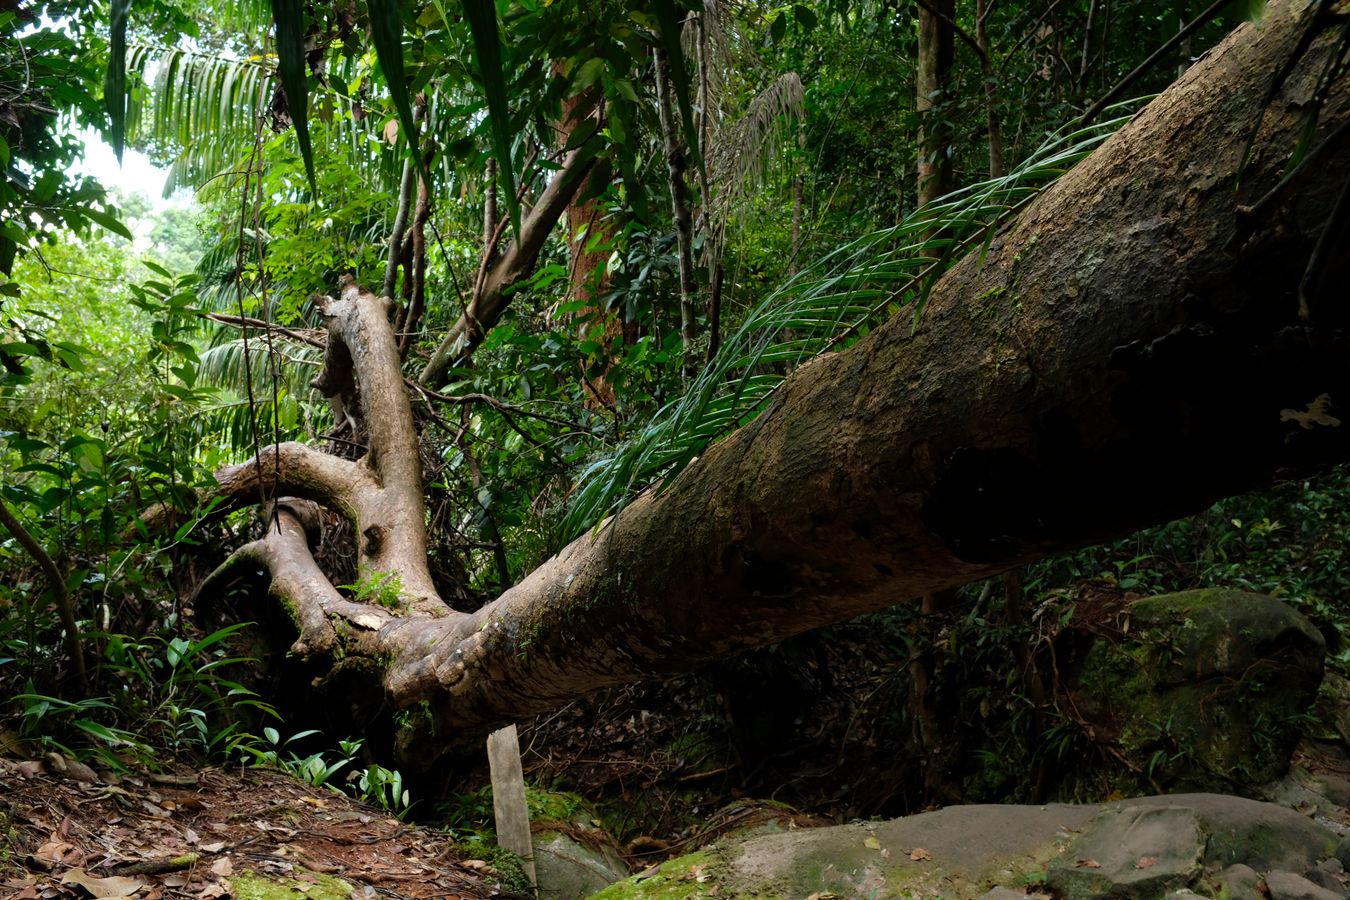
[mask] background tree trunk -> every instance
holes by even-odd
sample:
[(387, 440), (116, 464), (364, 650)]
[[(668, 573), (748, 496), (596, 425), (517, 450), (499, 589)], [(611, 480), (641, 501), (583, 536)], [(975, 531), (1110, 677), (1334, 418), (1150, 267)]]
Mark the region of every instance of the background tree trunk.
[(945, 194), (952, 189), (951, 131), (941, 106), (949, 101), (951, 71), (954, 59), (954, 31), (955, 0), (927, 0), (918, 7), (918, 53), (916, 87), (916, 109), (918, 116), (918, 135), (917, 202), (920, 206)]

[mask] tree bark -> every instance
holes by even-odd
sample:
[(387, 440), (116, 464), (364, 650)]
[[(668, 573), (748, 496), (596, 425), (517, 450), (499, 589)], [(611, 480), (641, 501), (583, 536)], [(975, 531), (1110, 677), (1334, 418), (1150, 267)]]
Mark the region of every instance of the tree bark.
[[(649, 492), (478, 612), (407, 615), (338, 598), (320, 588), (285, 597), (296, 621), (331, 627), (344, 655), (380, 661), (385, 699), (406, 713), (401, 749), (405, 766), (431, 766), (448, 743), (466, 741), (600, 687), (687, 671), (720, 657), (929, 593), (1007, 571), (1047, 554), (1082, 546), (1201, 509), (1217, 498), (1268, 483), (1272, 477), (1349, 459), (1350, 341), (1340, 309), (1301, 322), (1296, 288), (1350, 169), (1350, 148), (1321, 154), (1317, 179), (1298, 180), (1275, 217), (1240, 220), (1239, 207), (1263, 196), (1280, 180), (1328, 48), (1319, 44), (1262, 112), (1272, 74), (1293, 50), (1307, 11), (1303, 4), (1276, 0), (1259, 26), (1245, 25), (993, 238), (987, 249), (958, 263), (933, 289), (922, 320), (900, 315), (848, 349), (799, 367), (756, 421), (709, 449), (659, 493)], [(272, 569), (303, 582), (302, 533), (290, 510), (277, 514), (293, 565)], [(1350, 90), (1342, 78), (1326, 100), (1318, 137), (1350, 121)], [(1235, 194), (1235, 180), (1248, 138), (1259, 120), (1258, 138)], [(1350, 247), (1336, 246), (1333, 265), (1342, 282), (1350, 272)]]
[(949, 101), (950, 78), (954, 57), (955, 27), (955, 0), (932, 0), (920, 4), (918, 10), (919, 41), (916, 86), (916, 110), (918, 117), (917, 205), (921, 206), (947, 193), (952, 188), (951, 127), (944, 119), (941, 106)]
[(677, 243), (681, 324), (680, 328), (686, 378), (690, 375), (697, 362), (693, 351), (697, 336), (696, 305), (697, 287), (693, 257), (693, 226), (688, 193), (686, 149), (681, 139), (671, 84), (670, 60), (662, 48), (658, 46), (653, 49), (658, 111), (663, 135), (673, 222)]

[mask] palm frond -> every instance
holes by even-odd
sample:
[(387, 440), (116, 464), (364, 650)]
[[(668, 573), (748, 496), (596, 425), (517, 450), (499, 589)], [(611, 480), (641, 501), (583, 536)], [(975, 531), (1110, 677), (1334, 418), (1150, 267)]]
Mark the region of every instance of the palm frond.
[(771, 172), (794, 125), (803, 119), (805, 108), (805, 94), (802, 82), (794, 71), (779, 76), (751, 100), (742, 116), (734, 122), (721, 128), (709, 151), (709, 172), (713, 196), (707, 206), (704, 226), (708, 258), (714, 260), (719, 256), (726, 225), (733, 211), (759, 191), (767, 176)]
[(197, 187), (238, 161), (239, 146), (251, 146), (258, 115), (262, 115), (270, 92), (268, 64), (261, 58), (233, 59), (186, 49), (137, 44), (129, 48), (127, 67), (147, 86), (145, 91), (133, 92), (127, 114), (127, 131), (130, 138), (178, 150), (165, 192), (184, 186)]
[(285, 91), (287, 110), (294, 127), (312, 194), (316, 196), (318, 192), (309, 129), (309, 95), (306, 80), (306, 27), (304, 6), (301, 0), (272, 0), (278, 61), (278, 73)]
[(716, 439), (754, 420), (786, 376), (783, 368), (805, 362), (824, 352), (845, 346), (899, 311), (920, 315), (930, 286), (947, 266), (989, 238), (1000, 223), (1077, 163), (1131, 118), (1122, 104), (1114, 109), (1117, 118), (1052, 136), (1032, 156), (1006, 176), (970, 186), (919, 209), (902, 224), (868, 234), (837, 249), (795, 275), (756, 306), (680, 398), (664, 406), (643, 429), (607, 457), (596, 460), (583, 472), (563, 526), (569, 538), (581, 533), (621, 507), (640, 488), (659, 478), (669, 480)]

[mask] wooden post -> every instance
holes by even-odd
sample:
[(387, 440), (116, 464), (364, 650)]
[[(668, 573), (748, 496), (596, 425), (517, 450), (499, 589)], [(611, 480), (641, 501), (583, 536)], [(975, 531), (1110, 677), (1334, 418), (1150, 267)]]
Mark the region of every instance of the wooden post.
[(487, 745), (494, 806), (494, 813), (498, 845), (521, 856), (524, 861), (523, 867), (537, 893), (538, 889), (530, 827), (516, 725), (512, 724), (489, 735)]

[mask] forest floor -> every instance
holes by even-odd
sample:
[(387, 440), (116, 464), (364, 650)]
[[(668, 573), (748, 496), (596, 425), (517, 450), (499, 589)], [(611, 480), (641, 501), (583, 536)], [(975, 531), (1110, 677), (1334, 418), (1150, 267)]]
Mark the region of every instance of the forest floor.
[(312, 787), (280, 772), (263, 769), (214, 769), (94, 776), (50, 755), (46, 760), (0, 759), (0, 782), (5, 830), (3, 861), (0, 865), (0, 896), (8, 900), (134, 897), (138, 900), (258, 896), (248, 888), (256, 875), (288, 885), (279, 895), (324, 900), (332, 894), (331, 876), (353, 885), (357, 898), (474, 898), (500, 896), (491, 865), (483, 860), (457, 858), (447, 833), (408, 825), (328, 789)]

